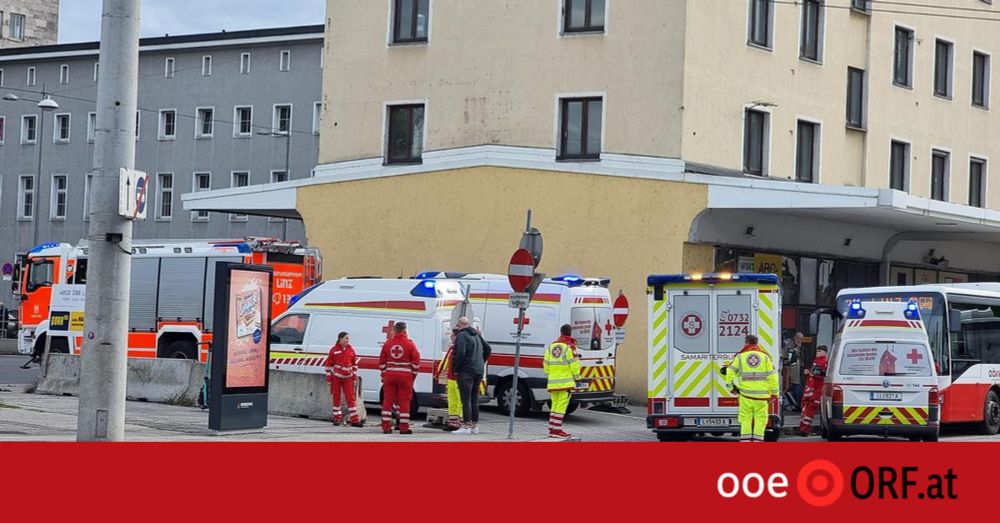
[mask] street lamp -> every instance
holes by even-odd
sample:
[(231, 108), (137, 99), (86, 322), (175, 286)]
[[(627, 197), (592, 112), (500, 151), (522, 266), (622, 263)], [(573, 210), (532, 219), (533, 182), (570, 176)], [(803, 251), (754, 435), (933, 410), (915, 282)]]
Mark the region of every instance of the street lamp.
[(59, 109), (59, 104), (48, 95), (43, 84), (41, 100), (22, 99), (13, 93), (9, 93), (4, 96), (2, 100), (14, 102), (20, 101), (36, 103), (36, 107), (40, 109), (39, 121), (36, 138), (36, 142), (38, 145), (37, 171), (38, 181), (35, 186), (35, 197), (33, 202), (32, 217), (33, 225), (32, 248), (38, 244), (38, 236), (40, 215), (38, 216), (38, 203), (43, 178), (42, 167), (44, 143), (44, 131), (45, 113)]
[[(286, 181), (290, 180), (290, 173), (289, 169), (290, 159), (290, 145), (291, 131), (271, 131), (258, 131), (257, 134), (261, 136), (280, 137), (284, 137), (286, 142), (285, 161), (284, 171), (285, 173)], [(287, 227), (288, 219), (284, 218), (282, 221), (282, 241), (287, 241)]]

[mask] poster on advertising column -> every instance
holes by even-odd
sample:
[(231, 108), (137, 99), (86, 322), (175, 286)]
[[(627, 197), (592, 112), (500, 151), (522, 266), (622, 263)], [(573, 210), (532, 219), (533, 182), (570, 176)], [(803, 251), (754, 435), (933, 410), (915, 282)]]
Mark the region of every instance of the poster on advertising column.
[(229, 297), (230, 319), (228, 326), (226, 380), (226, 389), (264, 387), (267, 369), (267, 326), (263, 309), (270, 300), (264, 301), (264, 295), (269, 294), (270, 274), (265, 272), (235, 269), (231, 272)]

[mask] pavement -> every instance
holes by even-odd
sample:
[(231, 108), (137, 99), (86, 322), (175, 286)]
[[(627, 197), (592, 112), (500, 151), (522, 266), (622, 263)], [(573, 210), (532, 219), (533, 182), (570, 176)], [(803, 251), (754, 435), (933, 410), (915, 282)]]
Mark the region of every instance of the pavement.
[(0, 355), (13, 355), (18, 354), (17, 349), (17, 340), (8, 338), (0, 338)]
[(18, 368), (28, 361), (29, 357), (22, 355), (10, 356), (12, 355), (0, 355), (0, 384), (28, 384), (33, 383), (39, 374), (39, 366), (33, 365), (28, 370)]

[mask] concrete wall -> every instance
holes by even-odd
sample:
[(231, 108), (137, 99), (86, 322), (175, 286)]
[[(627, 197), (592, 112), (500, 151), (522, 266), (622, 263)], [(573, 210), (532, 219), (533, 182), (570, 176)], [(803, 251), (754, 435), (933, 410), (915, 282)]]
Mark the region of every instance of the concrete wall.
[[(3, 14), (3, 18), (0, 22), (0, 48), (21, 47), (55, 44), (58, 37), (59, 7), (59, 0), (0, 0), (0, 10)], [(12, 13), (26, 15), (25, 28), (25, 38), (19, 41), (11, 39), (10, 26), (10, 17)]]
[[(624, 290), (631, 303), (627, 340), (618, 355), (619, 388), (633, 398), (646, 397), (646, 334), (645, 277), (651, 273), (680, 272), (685, 266), (686, 241), (693, 218), (706, 207), (706, 187), (690, 184), (515, 169), (473, 168), (398, 177), (317, 185), (299, 189), (298, 210), (303, 215), (311, 243), (324, 250), (326, 278), (363, 275), (395, 277), (429, 269), (471, 272), (505, 273), (507, 261), (520, 240), (526, 209), (533, 209), (533, 223), (544, 234), (545, 250), (540, 270), (551, 275), (569, 272), (612, 278), (611, 291)], [(690, 249), (691, 266), (703, 266), (707, 254), (696, 246)]]

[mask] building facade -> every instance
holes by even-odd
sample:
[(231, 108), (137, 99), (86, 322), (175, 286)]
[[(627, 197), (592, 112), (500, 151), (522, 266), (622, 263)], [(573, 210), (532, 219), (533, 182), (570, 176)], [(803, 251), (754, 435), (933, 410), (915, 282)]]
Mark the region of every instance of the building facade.
[[(302, 222), (239, 214), (227, 215), (183, 212), (179, 195), (187, 192), (308, 178), (316, 164), (320, 111), (323, 26), (302, 27), (143, 39), (140, 48), (136, 168), (150, 174), (147, 220), (135, 224), (134, 237), (151, 239), (232, 238), (263, 236), (305, 240)], [(0, 91), (8, 98), (0, 102), (0, 257), (6, 261), (40, 243), (52, 241), (74, 243), (87, 236), (89, 183), (93, 163), (96, 89), (100, 73), (97, 43), (0, 50), (0, 70), (6, 79)], [(60, 106), (56, 110), (42, 111), (36, 105), (45, 93)]]
[[(1000, 154), (997, 110), (991, 103), (991, 56), (1000, 50), (1000, 32), (993, 30), (1000, 8), (978, 0), (950, 0), (929, 6), (892, 6), (863, 0), (784, 2), (768, 0), (519, 0), (479, 4), (454, 0), (388, 0), (380, 2), (328, 1), (328, 11), (337, 14), (327, 29), (328, 67), (324, 72), (324, 113), (316, 177), (296, 184), (186, 195), (188, 209), (241, 210), (303, 217), (311, 240), (327, 252), (328, 275), (415, 273), (425, 269), (501, 273), (517, 241), (527, 207), (546, 238), (542, 271), (608, 277), (631, 298), (634, 322), (619, 355), (619, 386), (635, 398), (646, 394), (645, 276), (653, 273), (731, 271), (779, 273), (783, 281), (783, 326), (789, 334), (804, 328), (813, 309), (830, 305), (838, 289), (852, 286), (996, 280), (1000, 274), (1000, 212), (994, 211), (1000, 192), (989, 163)], [(364, 210), (377, 198), (380, 208), (403, 210), (369, 215)], [(323, 202), (342, 202), (333, 216)], [(966, 9), (970, 16), (954, 17), (954, 9)]]
[(56, 44), (58, 38), (59, 0), (0, 0), (0, 49), (7, 48), (46, 45)]

